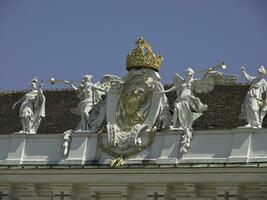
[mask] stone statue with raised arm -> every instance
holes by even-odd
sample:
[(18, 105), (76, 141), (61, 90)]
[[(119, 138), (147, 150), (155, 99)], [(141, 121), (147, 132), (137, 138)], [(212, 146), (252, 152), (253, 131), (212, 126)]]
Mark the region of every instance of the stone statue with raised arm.
[(190, 68), (189, 67), (186, 71), (186, 79), (183, 79), (180, 75), (176, 74), (175, 75), (173, 79), (174, 86), (168, 90), (164, 91), (167, 92), (176, 91), (177, 97), (174, 103), (173, 120), (172, 126), (170, 126), (171, 131), (172, 130), (177, 130), (192, 129), (192, 125), (194, 120), (195, 120), (194, 113), (199, 113), (200, 115), (203, 111), (207, 110), (208, 106), (202, 103), (201, 102), (199, 98), (194, 96), (192, 88), (192, 83), (197, 80), (194, 77), (194, 70)]
[(192, 127), (194, 120), (201, 116), (203, 112), (207, 110), (208, 106), (202, 103), (199, 98), (194, 96), (193, 92), (192, 85), (196, 80), (194, 77), (194, 70), (189, 67), (186, 71), (186, 77), (184, 80), (180, 75), (176, 74), (174, 75), (173, 82), (174, 86), (171, 88), (165, 91), (166, 92), (176, 91), (177, 98), (174, 103), (173, 117), (172, 124), (170, 127), (171, 130), (183, 130), (184, 132), (183, 139), (181, 143), (182, 146), (180, 150), (182, 152), (186, 152), (190, 145), (192, 137)]
[(250, 83), (250, 87), (249, 90), (246, 95), (245, 100), (241, 108), (241, 112), (240, 117), (241, 119), (245, 119), (248, 124), (244, 126), (240, 127), (241, 128), (262, 128), (262, 125), (263, 119), (267, 111), (267, 83), (264, 77), (266, 74), (266, 70), (263, 65), (259, 67), (257, 77), (252, 76), (248, 74), (244, 66), (241, 67), (241, 72), (242, 72), (246, 80)]
[(69, 84), (71, 88), (78, 91), (79, 92), (78, 97), (80, 100), (80, 102), (77, 107), (78, 108), (72, 109), (72, 112), (81, 116), (81, 120), (76, 129), (77, 131), (81, 131), (88, 130), (91, 128), (91, 121), (89, 117), (89, 114), (91, 110), (96, 103), (98, 103), (101, 98), (101, 95), (106, 91), (91, 82), (92, 76), (93, 75), (85, 75), (83, 78), (82, 82), (79, 87), (74, 86), (71, 81), (64, 81), (64, 83)]
[[(209, 109), (207, 105), (202, 103), (199, 98), (194, 95), (194, 92), (201, 93), (205, 93), (210, 92), (213, 90), (217, 80), (221, 80), (223, 82), (228, 81), (229, 77), (215, 70), (216, 68), (220, 68), (225, 69), (226, 67), (224, 63), (222, 63), (210, 68), (197, 72), (190, 68), (187, 69), (185, 73), (186, 77), (184, 80), (179, 74), (175, 74), (173, 78), (173, 87), (165, 91), (166, 92), (176, 91), (177, 97), (174, 103), (173, 117), (172, 124), (170, 127), (171, 130), (183, 130), (184, 133), (182, 137), (180, 152), (187, 152), (188, 148), (190, 147), (191, 141), (193, 135), (193, 131), (192, 126), (194, 121), (202, 115), (205, 110)], [(203, 78), (199, 79), (194, 78), (194, 75), (203, 73)]]
[(38, 79), (34, 77), (29, 84), (30, 86), (30, 91), (26, 93), (23, 97), (16, 102), (14, 104), (12, 108), (15, 109), (16, 105), (21, 103), (19, 114), (20, 119), (23, 129), (18, 133), (36, 134), (41, 121), (41, 117), (45, 117), (45, 97), (43, 93), (43, 87), (42, 82), (38, 87)]

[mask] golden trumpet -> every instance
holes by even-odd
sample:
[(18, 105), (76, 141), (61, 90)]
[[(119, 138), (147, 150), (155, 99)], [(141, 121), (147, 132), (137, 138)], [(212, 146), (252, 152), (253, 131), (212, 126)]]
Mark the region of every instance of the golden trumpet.
[(64, 83), (69, 82), (70, 83), (75, 82), (79, 82), (80, 84), (80, 81), (72, 80), (59, 80), (52, 77), (50, 80), (50, 82), (53, 86), (55, 83)]
[(198, 71), (193, 74), (196, 74), (205, 73), (209, 71), (212, 71), (218, 68), (221, 69), (226, 69), (226, 66), (224, 62), (221, 63), (216, 65), (205, 70)]

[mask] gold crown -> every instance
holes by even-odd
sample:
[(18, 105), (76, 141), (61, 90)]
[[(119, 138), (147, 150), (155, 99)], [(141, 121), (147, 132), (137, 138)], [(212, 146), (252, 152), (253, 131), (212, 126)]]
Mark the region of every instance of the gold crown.
[(157, 71), (159, 71), (161, 65), (163, 61), (163, 57), (159, 54), (155, 54), (154, 55), (153, 50), (149, 44), (145, 41), (143, 37), (140, 37), (135, 43), (137, 46), (132, 52), (127, 55), (127, 70), (131, 70), (129, 69), (134, 68), (146, 67), (151, 68)]

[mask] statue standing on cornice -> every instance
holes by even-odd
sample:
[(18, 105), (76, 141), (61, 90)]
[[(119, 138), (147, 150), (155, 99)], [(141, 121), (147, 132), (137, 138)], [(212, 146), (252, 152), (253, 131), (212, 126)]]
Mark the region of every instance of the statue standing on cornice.
[[(173, 87), (163, 92), (166, 92), (176, 91), (177, 97), (174, 103), (173, 117), (172, 124), (170, 127), (170, 130), (180, 130), (184, 131), (184, 135), (182, 137), (180, 152), (187, 152), (190, 146), (193, 132), (192, 126), (194, 121), (202, 115), (205, 110), (209, 109), (207, 105), (202, 103), (199, 98), (195, 96), (193, 92), (201, 93), (205, 92), (209, 92), (213, 90), (216, 80), (221, 79), (224, 75), (219, 72), (213, 70), (216, 68), (225, 68), (224, 62), (220, 64), (206, 70), (196, 72), (192, 69), (188, 68), (185, 73), (186, 77), (184, 80), (179, 74), (175, 74), (173, 80)], [(198, 79), (194, 78), (195, 73), (196, 75), (201, 73), (205, 74), (202, 79)]]
[(241, 70), (246, 80), (250, 83), (250, 87), (249, 90), (246, 95), (245, 100), (242, 106), (241, 111), (240, 117), (241, 119), (245, 119), (248, 124), (244, 126), (240, 127), (241, 128), (262, 128), (262, 125), (263, 119), (267, 111), (267, 83), (264, 77), (266, 74), (266, 69), (262, 65), (258, 70), (258, 76), (254, 77), (248, 74), (244, 66), (243, 67), (242, 65)]
[(77, 87), (71, 83), (73, 82), (65, 80), (64, 83), (69, 84), (71, 88), (78, 91), (79, 92), (78, 97), (80, 100), (79, 104), (78, 104), (77, 108), (72, 109), (73, 113), (81, 116), (81, 120), (76, 129), (77, 131), (81, 131), (88, 130), (91, 128), (91, 121), (89, 117), (89, 114), (95, 104), (96, 105), (101, 99), (101, 97), (105, 91), (101, 88), (91, 82), (92, 76), (93, 75), (85, 75), (83, 78), (82, 82), (79, 87)]
[(194, 96), (192, 88), (196, 82), (196, 80), (194, 77), (194, 70), (189, 67), (186, 71), (186, 79), (183, 79), (180, 75), (176, 74), (173, 79), (174, 86), (171, 88), (165, 91), (166, 92), (176, 91), (177, 97), (174, 103), (173, 118), (172, 124), (170, 127), (171, 130), (184, 130), (184, 133), (180, 151), (182, 152), (186, 152), (190, 145), (192, 137), (192, 127), (194, 120), (195, 120), (202, 115), (202, 113), (208, 109), (207, 105), (202, 103), (199, 98)]
[(43, 93), (43, 88), (42, 82), (38, 87), (38, 82), (37, 78), (33, 78), (29, 84), (31, 88), (29, 92), (25, 94), (22, 98), (15, 102), (12, 108), (15, 109), (16, 105), (21, 103), (19, 114), (20, 120), (23, 128), (24, 129), (18, 133), (36, 134), (37, 131), (41, 121), (41, 117), (45, 117), (45, 97)]
[(197, 113), (202, 113), (202, 112), (207, 110), (208, 106), (202, 103), (199, 98), (194, 96), (192, 88), (192, 83), (193, 85), (196, 80), (194, 77), (194, 70), (190, 68), (189, 67), (186, 71), (186, 79), (183, 79), (180, 75), (176, 74), (175, 73), (174, 80), (174, 86), (164, 92), (168, 93), (166, 92), (176, 91), (177, 97), (174, 104), (173, 120), (173, 124), (170, 127), (171, 130), (184, 130), (185, 128), (192, 129), (192, 124), (195, 119), (193, 110)]
[[(121, 78), (114, 75), (106, 74), (101, 79), (101, 80), (96, 83), (92, 83), (91, 79), (94, 77), (91, 75), (85, 75), (81, 81), (67, 80), (60, 80), (53, 78), (50, 79), (52, 86), (56, 83), (64, 83), (70, 86), (74, 90), (78, 91), (78, 97), (80, 101), (77, 107), (72, 109), (72, 113), (79, 115), (81, 119), (75, 130), (77, 132), (83, 132), (96, 133), (102, 130), (104, 126), (105, 120), (105, 106), (106, 102), (104, 97), (112, 85), (116, 84), (121, 81)], [(72, 82), (77, 82), (81, 84), (79, 86), (75, 86)]]

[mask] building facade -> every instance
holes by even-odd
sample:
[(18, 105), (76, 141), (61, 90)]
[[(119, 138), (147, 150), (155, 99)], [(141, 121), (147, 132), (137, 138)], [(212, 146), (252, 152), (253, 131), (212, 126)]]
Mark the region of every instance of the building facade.
[[(163, 59), (159, 54), (154, 54), (152, 48), (142, 37), (136, 41), (137, 46), (127, 57), (127, 74), (122, 78), (112, 75), (106, 75), (94, 85), (91, 81), (92, 75), (85, 75), (80, 86), (76, 87), (69, 81), (51, 79), (52, 83), (63, 82), (71, 86), (72, 90), (51, 90), (43, 91), (35, 86), (36, 78), (31, 81), (33, 87), (30, 92), (21, 91), (0, 93), (0, 101), (3, 107), (0, 113), (0, 200), (137, 200), (267, 200), (267, 120), (264, 116), (264, 89), (256, 99), (249, 99), (248, 95), (252, 90), (257, 92), (262, 85), (253, 86), (237, 84), (235, 77), (218, 73), (215, 69), (224, 69), (224, 63), (204, 71), (204, 77), (195, 80), (194, 75), (200, 73), (187, 68), (185, 79), (176, 74), (172, 85), (163, 85), (160, 81), (159, 69)], [(248, 102), (255, 101), (260, 108), (249, 115), (260, 114), (260, 123), (255, 125), (251, 122), (253, 117), (243, 119), (239, 118), (244, 105), (250, 108)], [(25, 109), (34, 115), (41, 108), (46, 110), (46, 117), (39, 120), (37, 125), (25, 120), (21, 110)], [(20, 98), (24, 101), (32, 100), (13, 110), (12, 105)], [(78, 116), (69, 112), (73, 107), (75, 112)], [(29, 126), (33, 126), (36, 132), (32, 132)], [(18, 132), (21, 128), (20, 119), (24, 130)], [(45, 117), (44, 111), (39, 117)], [(249, 124), (245, 127), (246, 119)]]

